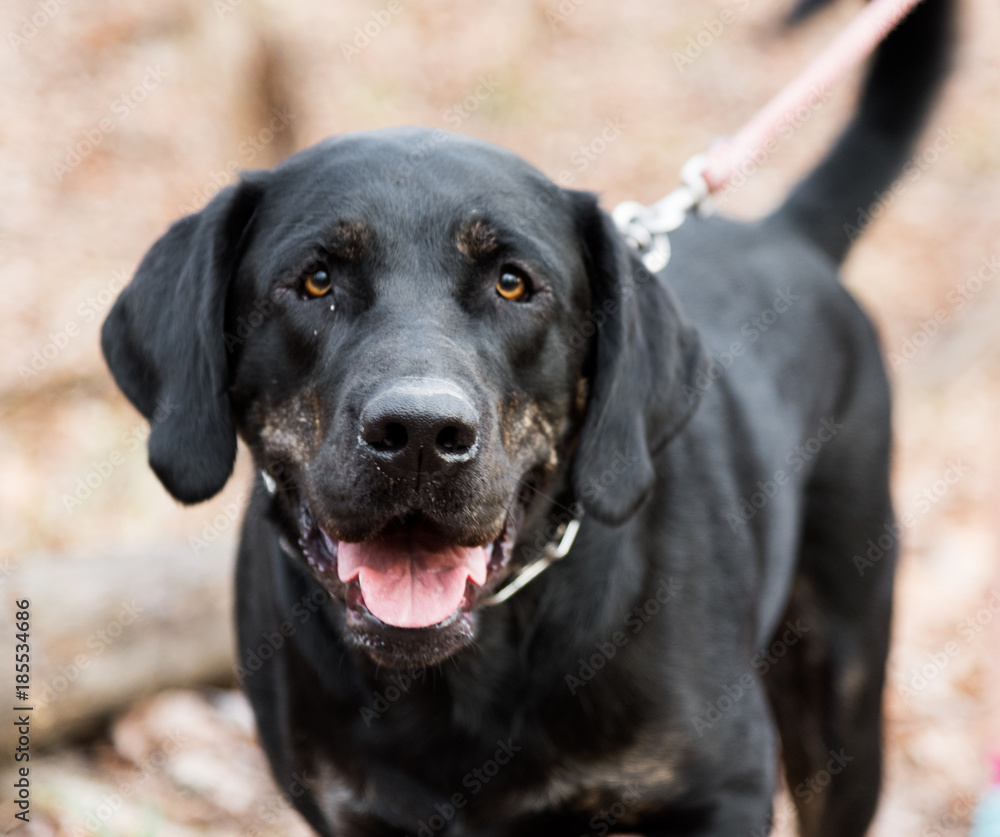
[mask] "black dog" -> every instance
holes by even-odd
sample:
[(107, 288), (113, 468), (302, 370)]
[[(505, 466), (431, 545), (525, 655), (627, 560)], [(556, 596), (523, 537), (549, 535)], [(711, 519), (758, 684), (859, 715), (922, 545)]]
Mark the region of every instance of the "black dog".
[[(926, 0), (879, 51), (857, 116), (828, 157), (773, 216), (755, 225), (691, 218), (673, 237), (673, 259), (662, 275), (650, 276), (590, 194), (561, 190), (512, 153), (470, 139), (415, 128), (344, 136), (301, 152), (270, 172), (251, 172), (197, 214), (177, 222), (151, 249), (105, 323), (102, 345), (118, 384), (146, 417), (163, 407), (149, 439), (150, 464), (171, 494), (189, 504), (212, 497), (230, 477), (239, 434), (261, 470), (244, 526), (238, 573), (239, 665), (278, 784), (323, 835), (746, 835), (767, 833), (779, 753), (807, 835), (862, 835), (874, 812), (879, 788), (881, 695), (888, 641), (896, 538), (888, 488), (890, 396), (874, 330), (836, 278), (854, 220), (902, 167), (944, 68), (949, 17), (945, 0)], [(498, 592), (583, 518), (569, 555), (498, 605)], [(855, 564), (870, 540), (885, 545), (877, 559)]]

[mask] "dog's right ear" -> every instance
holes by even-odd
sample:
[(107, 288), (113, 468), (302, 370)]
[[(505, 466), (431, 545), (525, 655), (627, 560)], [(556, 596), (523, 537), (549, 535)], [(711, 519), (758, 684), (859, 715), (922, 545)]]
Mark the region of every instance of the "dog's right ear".
[[(695, 384), (707, 370), (708, 354), (696, 329), (685, 317), (668, 284), (645, 270), (616, 228), (610, 215), (601, 209), (595, 195), (584, 192), (567, 192), (574, 206), (581, 245), (585, 256), (591, 295), (591, 310), (601, 312), (605, 318), (594, 334), (588, 404), (574, 463), (574, 489), (587, 514), (612, 527), (627, 520), (649, 496), (655, 481), (654, 459), (661, 449), (684, 428), (698, 406), (702, 390)], [(609, 491), (604, 478), (613, 477), (613, 487)]]
[(236, 451), (235, 423), (227, 391), (231, 374), (223, 336), (227, 291), (245, 245), (266, 174), (256, 172), (239, 184), (221, 191), (202, 211), (175, 222), (143, 258), (133, 279), (118, 298), (102, 328), (102, 350), (118, 386), (152, 425), (148, 443), (150, 465), (168, 491), (183, 503), (196, 503), (209, 498), (222, 489), (233, 469)]

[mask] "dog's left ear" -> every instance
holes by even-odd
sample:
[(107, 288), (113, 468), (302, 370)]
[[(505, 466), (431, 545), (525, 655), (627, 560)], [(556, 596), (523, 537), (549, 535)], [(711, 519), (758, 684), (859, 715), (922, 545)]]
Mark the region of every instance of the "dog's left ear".
[(637, 256), (630, 251), (607, 213), (600, 209), (594, 194), (571, 191), (579, 234), (584, 249), (591, 292), (591, 313), (596, 327), (589, 365), (589, 401), (573, 468), (573, 487), (586, 512), (605, 524), (618, 525), (633, 515), (651, 491), (655, 478), (653, 458), (684, 426), (698, 405), (701, 392), (695, 381), (708, 362), (699, 334), (684, 319), (674, 295), (663, 281), (646, 271)]
[(229, 360), (224, 340), (224, 326), (227, 292), (262, 188), (256, 177), (223, 190), (201, 211), (175, 222), (143, 258), (133, 279), (117, 299), (102, 328), (102, 351), (120, 389), (151, 423), (148, 445), (150, 465), (168, 491), (183, 503), (198, 503), (221, 491), (232, 471), (236, 453), (236, 429), (228, 394)]

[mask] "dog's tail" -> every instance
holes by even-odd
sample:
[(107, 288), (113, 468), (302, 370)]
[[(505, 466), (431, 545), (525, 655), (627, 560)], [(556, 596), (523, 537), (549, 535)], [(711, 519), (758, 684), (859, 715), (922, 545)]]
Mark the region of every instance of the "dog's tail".
[[(905, 167), (913, 145), (936, 98), (938, 88), (949, 67), (953, 37), (954, 0), (923, 0), (878, 48), (865, 82), (857, 114), (816, 169), (796, 186), (775, 215), (790, 221), (838, 263), (843, 260), (858, 232), (863, 228), (880, 192), (888, 188)], [(801, 0), (790, 18), (793, 23), (827, 4), (830, 0)]]

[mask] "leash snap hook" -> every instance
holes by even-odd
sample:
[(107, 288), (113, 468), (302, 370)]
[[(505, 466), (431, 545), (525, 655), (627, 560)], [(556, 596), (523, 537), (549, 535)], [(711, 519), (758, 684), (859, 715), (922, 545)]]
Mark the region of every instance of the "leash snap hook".
[(660, 200), (648, 207), (635, 201), (621, 202), (611, 213), (614, 223), (629, 245), (638, 252), (645, 268), (654, 274), (667, 267), (671, 256), (671, 246), (668, 234), (681, 226), (689, 213), (695, 210), (704, 211), (711, 190), (704, 175), (708, 166), (707, 155), (699, 154), (692, 158), (682, 167), (681, 174), (682, 185)]

